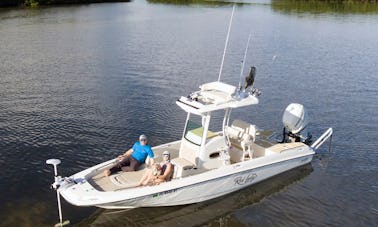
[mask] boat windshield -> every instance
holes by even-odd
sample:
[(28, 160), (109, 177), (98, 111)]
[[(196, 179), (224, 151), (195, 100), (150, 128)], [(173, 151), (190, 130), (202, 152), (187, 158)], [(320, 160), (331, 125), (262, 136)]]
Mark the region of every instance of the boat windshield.
[(185, 130), (184, 137), (186, 139), (190, 142), (197, 145), (201, 145), (202, 138), (203, 132), (204, 129), (200, 122), (201, 122), (201, 118), (197, 119), (192, 117), (193, 118), (189, 119)]
[[(185, 139), (194, 144), (200, 146), (202, 141), (204, 130), (203, 124), (202, 123), (204, 119), (202, 119), (202, 117), (196, 115), (192, 115), (188, 121), (185, 131), (184, 136)], [(212, 132), (210, 128), (207, 132), (206, 140), (216, 136), (218, 134), (213, 132)]]

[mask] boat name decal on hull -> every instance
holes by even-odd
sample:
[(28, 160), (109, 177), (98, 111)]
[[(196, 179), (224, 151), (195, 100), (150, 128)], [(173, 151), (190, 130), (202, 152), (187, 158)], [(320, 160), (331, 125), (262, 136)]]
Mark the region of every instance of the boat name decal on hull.
[(237, 185), (243, 185), (249, 183), (250, 183), (255, 179), (257, 178), (257, 174), (255, 173), (250, 173), (250, 174), (243, 176), (241, 176), (234, 178), (234, 184)]
[(152, 195), (153, 198), (156, 197), (172, 193), (177, 191), (177, 189), (173, 189), (171, 190), (170, 190), (158, 193)]

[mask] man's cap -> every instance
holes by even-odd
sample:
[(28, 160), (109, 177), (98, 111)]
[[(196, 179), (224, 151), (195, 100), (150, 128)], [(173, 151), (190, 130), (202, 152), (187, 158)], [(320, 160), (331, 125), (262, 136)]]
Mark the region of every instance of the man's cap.
[(146, 140), (147, 140), (147, 136), (143, 134), (141, 136), (140, 134), (139, 140), (145, 139)]
[(170, 156), (170, 152), (169, 151), (165, 151), (164, 150), (163, 155), (167, 155)]

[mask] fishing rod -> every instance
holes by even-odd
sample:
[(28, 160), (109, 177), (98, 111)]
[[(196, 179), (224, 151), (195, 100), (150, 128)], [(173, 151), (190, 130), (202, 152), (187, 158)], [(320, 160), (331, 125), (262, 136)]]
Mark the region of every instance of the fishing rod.
[(248, 39), (246, 47), (244, 54), (244, 57), (242, 61), (241, 62), (241, 70), (239, 80), (238, 88), (241, 92), (241, 82), (243, 74), (245, 63), (245, 61), (248, 50), (251, 37), (251, 33), (250, 32)]
[(226, 51), (228, 44), (229, 37), (232, 23), (235, 7), (235, 4), (234, 2), (232, 12), (229, 24), (228, 29), (225, 45), (223, 54), (221, 64), (219, 73), (218, 78), (218, 83), (220, 80), (222, 71), (225, 57)]

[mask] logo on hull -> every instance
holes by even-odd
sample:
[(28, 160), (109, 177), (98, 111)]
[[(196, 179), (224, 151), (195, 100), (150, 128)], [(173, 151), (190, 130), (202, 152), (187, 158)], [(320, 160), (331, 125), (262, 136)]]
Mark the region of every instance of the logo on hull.
[(257, 178), (257, 174), (255, 173), (251, 173), (247, 175), (234, 178), (234, 184), (237, 185), (242, 185), (247, 184), (253, 182), (253, 180)]

